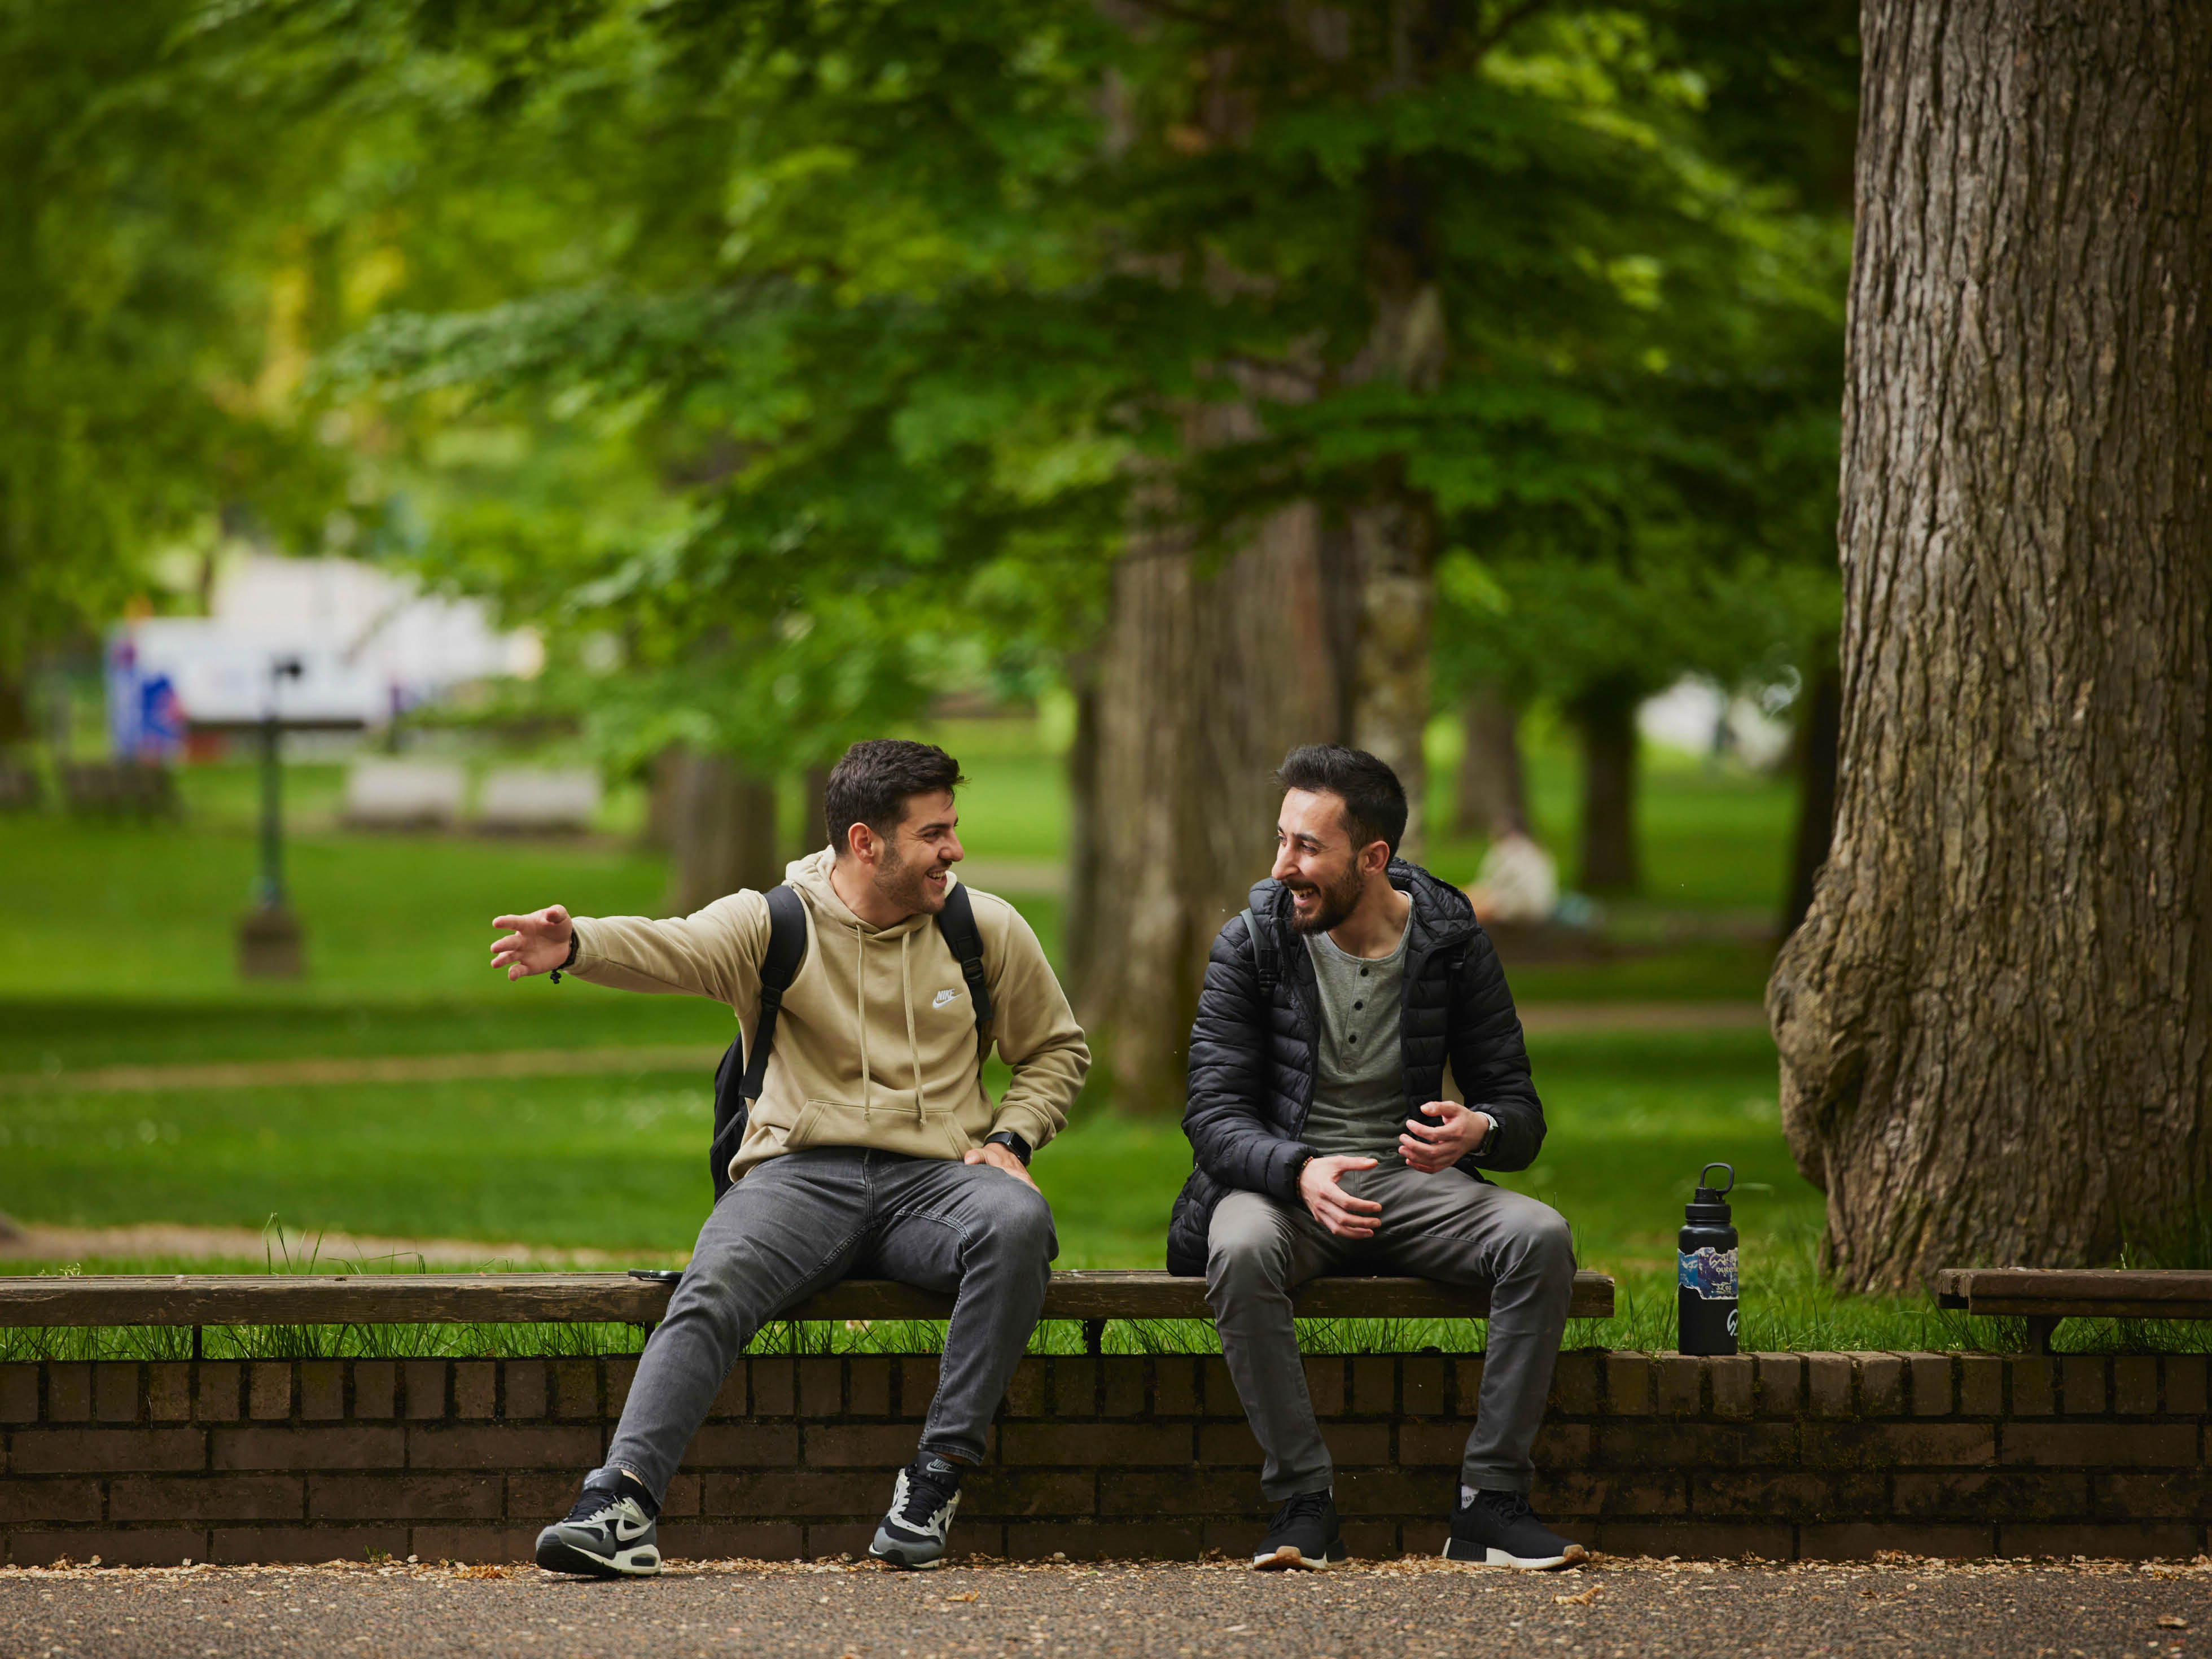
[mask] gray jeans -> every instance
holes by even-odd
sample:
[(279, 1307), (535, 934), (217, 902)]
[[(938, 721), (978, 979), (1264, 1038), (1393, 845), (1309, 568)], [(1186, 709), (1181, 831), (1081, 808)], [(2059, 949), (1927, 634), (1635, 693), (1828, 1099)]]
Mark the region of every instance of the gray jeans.
[(1533, 1481), (1530, 1447), (1540, 1425), (1575, 1273), (1569, 1228), (1559, 1213), (1539, 1201), (1450, 1170), (1427, 1175), (1401, 1166), (1347, 1173), (1340, 1182), (1346, 1192), (1382, 1206), (1374, 1237), (1353, 1241), (1330, 1235), (1305, 1210), (1251, 1191), (1232, 1191), (1219, 1202), (1210, 1225), (1207, 1291), (1229, 1369), (1265, 1457), (1261, 1490), (1271, 1501), (1330, 1487), (1334, 1468), (1310, 1399), (1292, 1321), (1291, 1291), (1322, 1274), (1409, 1274), (1455, 1284), (1488, 1283), (1492, 1288), (1487, 1349), (1476, 1417), (1463, 1454), (1462, 1482), (1473, 1488), (1527, 1492)]
[(812, 1292), (848, 1276), (885, 1277), (955, 1296), (937, 1392), (920, 1438), (920, 1448), (973, 1463), (981, 1461), (986, 1431), (1039, 1316), (1057, 1243), (1048, 1205), (1031, 1186), (993, 1166), (916, 1158), (871, 1149), (829, 1147), (790, 1153), (757, 1164), (722, 1196), (702, 1228), (691, 1261), (641, 1356), (605, 1465), (636, 1475), (659, 1500), (732, 1366), (763, 1323)]

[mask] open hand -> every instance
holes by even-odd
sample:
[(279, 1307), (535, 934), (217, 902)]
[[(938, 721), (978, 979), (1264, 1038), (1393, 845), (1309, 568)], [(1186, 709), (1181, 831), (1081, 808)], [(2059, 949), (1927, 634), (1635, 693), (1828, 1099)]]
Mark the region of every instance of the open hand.
[(1015, 1176), (1035, 1189), (1036, 1184), (1028, 1170), (1014, 1152), (1002, 1142), (986, 1142), (982, 1146), (971, 1149), (965, 1154), (963, 1161), (969, 1164), (986, 1164)]
[(1381, 1214), (1380, 1203), (1346, 1194), (1338, 1183), (1340, 1176), (1347, 1171), (1375, 1168), (1377, 1161), (1371, 1158), (1334, 1155), (1314, 1158), (1306, 1164), (1299, 1177), (1299, 1191), (1314, 1218), (1333, 1235), (1350, 1238), (1371, 1237)]
[(1408, 1167), (1427, 1174), (1449, 1168), (1482, 1145), (1492, 1122), (1486, 1115), (1455, 1102), (1437, 1100), (1421, 1106), (1420, 1112), (1438, 1121), (1432, 1124), (1408, 1119), (1399, 1145)]
[(495, 927), (511, 930), (492, 945), (492, 966), (505, 969), (509, 981), (559, 969), (567, 959), (574, 933), (570, 915), (556, 904), (525, 916), (508, 915), (495, 918)]

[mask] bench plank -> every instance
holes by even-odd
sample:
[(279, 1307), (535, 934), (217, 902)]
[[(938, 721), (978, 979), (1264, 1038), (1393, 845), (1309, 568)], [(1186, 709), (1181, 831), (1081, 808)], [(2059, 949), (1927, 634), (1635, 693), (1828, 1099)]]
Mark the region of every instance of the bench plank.
[[(470, 1274), (179, 1274), (52, 1277), (0, 1276), (0, 1327), (397, 1324), (400, 1323), (657, 1322), (665, 1316), (671, 1287), (611, 1273), (487, 1273)], [(1042, 1316), (1081, 1320), (1209, 1318), (1202, 1280), (1146, 1271), (1090, 1270), (1053, 1273)], [(1295, 1304), (1299, 1316), (1322, 1318), (1465, 1318), (1487, 1316), (1487, 1287), (1459, 1287), (1414, 1278), (1325, 1278), (1303, 1287)], [(886, 1279), (848, 1279), (811, 1297), (781, 1316), (805, 1321), (945, 1318), (952, 1298)], [(1611, 1318), (1614, 1284), (1607, 1274), (1580, 1273), (1571, 1297), (1571, 1317)]]
[(2191, 1320), (2212, 1318), (2212, 1272), (2195, 1271), (1997, 1268), (1941, 1269), (1932, 1276), (1939, 1305), (1978, 1316), (2154, 1318)]

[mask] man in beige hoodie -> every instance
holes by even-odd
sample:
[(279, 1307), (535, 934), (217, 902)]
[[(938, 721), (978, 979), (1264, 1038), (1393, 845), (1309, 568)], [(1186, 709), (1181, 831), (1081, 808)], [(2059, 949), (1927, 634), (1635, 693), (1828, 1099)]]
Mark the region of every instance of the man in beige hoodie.
[[(784, 995), (763, 1087), (729, 1168), (733, 1183), (709, 1214), (665, 1320), (647, 1342), (604, 1467), (590, 1474), (575, 1509), (539, 1535), (538, 1561), (553, 1570), (634, 1577), (659, 1571), (656, 1514), (680, 1458), (733, 1363), (763, 1322), (828, 1284), (855, 1273), (888, 1277), (955, 1296), (937, 1390), (915, 1461), (900, 1474), (870, 1553), (896, 1566), (933, 1567), (943, 1557), (963, 1467), (981, 1461), (987, 1426), (1037, 1320), (1056, 1243), (1049, 1210), (1025, 1169), (1030, 1154), (1059, 1132), (1090, 1063), (1083, 1034), (1032, 931), (1011, 904), (969, 889), (992, 1013), (988, 1032), (1013, 1077), (996, 1103), (982, 1088), (977, 1024), (960, 964), (936, 925), (962, 855), (952, 790), (963, 781), (952, 758), (932, 745), (887, 738), (854, 744), (830, 775), (824, 794), (830, 847), (787, 867), (807, 916), (805, 953)], [(573, 918), (561, 907), (501, 919), (493, 961), (514, 979), (557, 969), (620, 989), (707, 995), (733, 1007), (750, 1048), (756, 1038), (769, 916), (765, 896), (746, 890), (682, 919)]]

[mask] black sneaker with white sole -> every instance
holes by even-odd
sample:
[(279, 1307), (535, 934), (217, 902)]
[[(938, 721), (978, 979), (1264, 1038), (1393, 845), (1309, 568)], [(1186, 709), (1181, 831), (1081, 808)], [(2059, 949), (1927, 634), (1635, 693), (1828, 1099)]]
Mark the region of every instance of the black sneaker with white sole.
[(1348, 1558), (1330, 1491), (1294, 1495), (1280, 1506), (1252, 1562), (1257, 1571), (1323, 1570), (1344, 1563)]
[(920, 1570), (937, 1568), (945, 1553), (949, 1528), (960, 1501), (958, 1465), (924, 1450), (897, 1475), (890, 1510), (878, 1529), (868, 1552), (871, 1557), (895, 1567)]
[(1470, 1492), (1462, 1487), (1462, 1502), (1455, 1507), (1449, 1518), (1449, 1535), (1443, 1553), (1444, 1559), (1530, 1570), (1554, 1569), (1587, 1560), (1587, 1549), (1551, 1531), (1537, 1518), (1523, 1494), (1493, 1491)]
[(586, 1486), (567, 1518), (540, 1531), (534, 1556), (538, 1565), (550, 1571), (608, 1577), (657, 1576), (662, 1560), (657, 1544), (657, 1519), (636, 1496), (618, 1488)]

